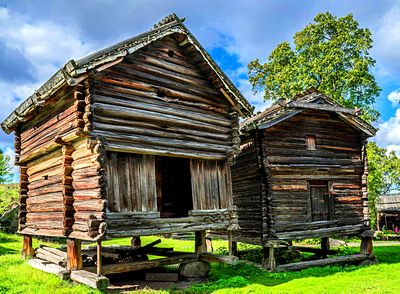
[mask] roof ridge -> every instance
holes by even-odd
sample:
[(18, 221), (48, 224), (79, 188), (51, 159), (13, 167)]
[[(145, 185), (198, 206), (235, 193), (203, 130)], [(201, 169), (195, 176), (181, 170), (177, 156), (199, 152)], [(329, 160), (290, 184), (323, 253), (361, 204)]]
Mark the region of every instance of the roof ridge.
[(185, 20), (185, 18), (179, 18), (175, 13), (171, 13), (153, 26), (153, 29), (156, 29), (162, 26), (170, 23), (175, 22), (183, 23)]

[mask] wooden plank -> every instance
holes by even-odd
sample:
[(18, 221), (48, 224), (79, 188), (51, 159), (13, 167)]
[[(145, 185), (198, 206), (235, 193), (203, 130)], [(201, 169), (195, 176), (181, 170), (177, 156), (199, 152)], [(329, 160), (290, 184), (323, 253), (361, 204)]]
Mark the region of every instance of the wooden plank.
[(64, 280), (68, 280), (70, 276), (70, 272), (65, 269), (66, 268), (56, 264), (54, 264), (54, 263), (35, 258), (33, 258), (28, 260), (28, 264), (34, 268), (48, 273), (57, 275), (59, 277)]
[[(107, 265), (103, 265), (102, 271), (104, 275), (136, 271), (141, 270), (163, 266), (175, 264), (179, 264), (185, 262), (199, 261), (199, 256), (195, 254), (187, 254), (185, 255), (180, 255), (166, 258), (150, 260), (146, 261), (142, 261), (127, 263), (111, 264)], [(93, 267), (85, 267), (85, 271), (95, 272), (97, 270)]]
[(299, 270), (310, 267), (316, 267), (329, 265), (339, 263), (355, 263), (363, 261), (370, 258), (371, 257), (367, 254), (353, 254), (355, 255), (344, 256), (340, 256), (336, 257), (317, 260), (311, 261), (307, 261), (282, 265), (279, 265), (275, 268), (274, 272), (290, 271), (295, 270)]
[(92, 288), (100, 290), (106, 290), (109, 285), (109, 280), (107, 277), (103, 276), (97, 276), (96, 274), (89, 272), (85, 270), (73, 270), (71, 273), (70, 277), (73, 281), (84, 284)]

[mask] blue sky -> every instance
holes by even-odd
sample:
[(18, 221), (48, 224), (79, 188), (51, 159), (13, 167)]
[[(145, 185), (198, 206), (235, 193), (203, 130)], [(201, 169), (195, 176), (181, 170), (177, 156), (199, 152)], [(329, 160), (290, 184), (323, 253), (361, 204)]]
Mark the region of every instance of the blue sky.
[[(400, 100), (400, 0), (385, 1), (351, 0), (344, 1), (316, 0), (293, 1), (275, 0), (254, 1), (250, 0), (234, 1), (203, 0), (199, 1), (171, 1), (161, 0), (109, 1), (105, 0), (91, 1), (22, 1), (17, 0), (7, 1), (0, 0), (0, 105), (0, 119), (2, 120), (24, 99), (31, 94), (61, 66), (70, 59), (79, 58), (104, 47), (133, 36), (151, 28), (153, 24), (172, 12), (186, 18), (186, 25), (238, 87), (250, 102), (260, 110), (268, 104), (262, 102), (262, 95), (253, 95), (247, 79), (247, 65), (254, 57), (264, 61), (276, 45), (284, 41), (291, 41), (294, 34), (311, 22), (317, 13), (328, 11), (337, 16), (341, 16), (352, 13), (362, 26), (371, 29), (374, 45), (371, 54), (377, 61), (374, 73), (382, 91), (375, 106), (381, 113), (381, 118), (375, 125), (380, 129), (374, 140), (381, 146), (400, 152), (400, 104), (396, 101)], [(13, 153), (13, 137), (0, 132), (0, 146), (9, 154)]]

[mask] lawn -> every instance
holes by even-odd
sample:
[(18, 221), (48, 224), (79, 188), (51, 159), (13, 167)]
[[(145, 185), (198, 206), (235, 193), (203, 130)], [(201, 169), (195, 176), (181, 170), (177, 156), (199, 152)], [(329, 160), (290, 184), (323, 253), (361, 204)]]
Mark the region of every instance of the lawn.
[[(400, 293), (400, 247), (396, 246), (376, 247), (374, 252), (381, 263), (369, 267), (353, 266), (329, 266), (322, 268), (312, 268), (297, 272), (277, 273), (264, 272), (249, 265), (241, 264), (230, 266), (219, 264), (213, 264), (209, 282), (204, 284), (196, 284), (184, 291), (188, 293), (304, 293)], [(31, 268), (21, 259), (19, 254), (21, 243), (21, 236), (0, 234), (0, 293), (100, 293), (82, 285), (74, 285), (69, 282), (62, 281), (56, 277)], [(193, 251), (193, 241), (176, 240), (162, 238), (162, 243), (158, 246), (173, 247), (177, 250), (184, 251)], [(108, 241), (104, 244), (128, 244), (129, 239), (120, 239), (112, 242)], [(214, 248), (225, 246), (227, 242), (221, 241), (213, 241)], [(158, 237), (142, 237), (144, 244), (149, 243)], [(34, 246), (44, 242), (35, 240)], [(163, 293), (160, 291), (150, 291), (154, 293)]]

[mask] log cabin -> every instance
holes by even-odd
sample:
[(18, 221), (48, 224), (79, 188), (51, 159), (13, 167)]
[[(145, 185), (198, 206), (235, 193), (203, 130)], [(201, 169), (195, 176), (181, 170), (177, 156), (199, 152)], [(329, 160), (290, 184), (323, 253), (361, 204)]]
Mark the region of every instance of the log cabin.
[(390, 230), (394, 232), (396, 227), (400, 228), (400, 194), (383, 194), (378, 197), (376, 205), (377, 216), (376, 219), (377, 231), (383, 231)]
[(24, 237), (24, 255), (32, 255), (32, 236), (67, 237), (68, 268), (74, 270), (83, 268), (80, 253), (81, 241), (99, 241), (112, 238), (183, 232), (197, 232), (199, 248), (203, 248), (205, 230), (211, 229), (234, 230), (237, 226), (236, 212), (232, 203), (231, 173), (230, 168), (233, 158), (240, 150), (239, 117), (250, 117), (253, 109), (229, 79), (176, 15), (172, 13), (148, 31), (78, 60), (70, 60), (4, 120), (2, 127), (7, 134), (14, 131), (16, 159), (14, 163), (20, 167), (20, 192), (19, 231)]
[(234, 203), (238, 208), (239, 225), (241, 229), (235, 232), (232, 240), (264, 246), (264, 265), (269, 268), (274, 268), (273, 248), (292, 241), (313, 238), (322, 238), (322, 248), (328, 248), (328, 238), (340, 235), (363, 235), (363, 247), (372, 248), (368, 209), (367, 177), (368, 173), (366, 150), (367, 139), (375, 134), (376, 130), (358, 116), (357, 110), (342, 107), (320, 92), (311, 89), (289, 100), (283, 100), (241, 123), (241, 153), (236, 156), (232, 171), (233, 191)]

